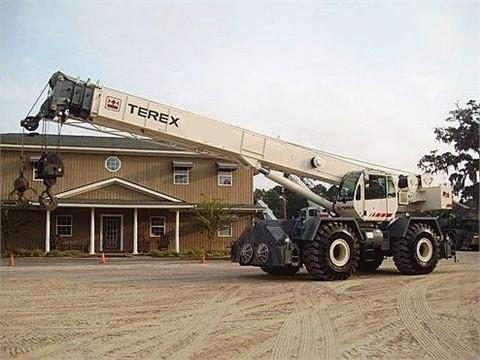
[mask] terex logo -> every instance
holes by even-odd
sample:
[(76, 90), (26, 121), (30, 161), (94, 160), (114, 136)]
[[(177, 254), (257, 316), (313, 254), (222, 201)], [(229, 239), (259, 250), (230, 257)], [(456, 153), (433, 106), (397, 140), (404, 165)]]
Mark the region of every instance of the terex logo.
[(121, 104), (121, 100), (120, 99), (108, 96), (106, 97), (105, 108), (117, 112), (120, 111)]
[(128, 104), (130, 110), (130, 114), (135, 114), (140, 117), (148, 119), (152, 119), (159, 122), (170, 125), (174, 125), (179, 128), (178, 122), (179, 118), (177, 117), (142, 107), (129, 103)]

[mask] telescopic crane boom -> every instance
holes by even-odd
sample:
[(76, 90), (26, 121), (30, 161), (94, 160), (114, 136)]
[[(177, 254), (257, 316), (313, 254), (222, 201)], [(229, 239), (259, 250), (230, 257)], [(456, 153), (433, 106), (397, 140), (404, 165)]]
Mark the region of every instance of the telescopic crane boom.
[[(41, 119), (87, 123), (97, 127), (103, 127), (162, 142), (169, 142), (202, 152), (206, 152), (235, 159), (254, 168), (265, 176), (329, 210), (344, 214), (346, 209), (334, 208), (331, 202), (285, 178), (272, 170), (318, 180), (337, 185), (341, 184), (346, 175), (355, 172), (359, 174), (369, 168), (360, 163), (257, 133), (203, 116), (101, 86), (78, 80), (57, 71), (49, 80), (51, 94), (43, 104), (38, 115), (22, 120), (22, 125), (30, 130), (36, 127)], [(413, 195), (403, 202), (407, 204), (412, 200), (417, 200), (418, 181), (411, 177), (414, 185), (409, 187)], [(425, 187), (426, 181), (421, 184)]]

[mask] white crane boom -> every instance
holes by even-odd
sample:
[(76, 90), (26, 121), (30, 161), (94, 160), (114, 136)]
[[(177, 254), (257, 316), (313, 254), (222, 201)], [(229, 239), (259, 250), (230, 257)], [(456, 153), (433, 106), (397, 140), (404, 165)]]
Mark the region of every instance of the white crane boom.
[(264, 167), (289, 173), (293, 173), (332, 183), (338, 184), (345, 173), (363, 168), (349, 162), (325, 155), (310, 149), (281, 140), (263, 135), (203, 116), (169, 106), (130, 95), (104, 87), (96, 87), (92, 107), (91, 115), (93, 122), (105, 126), (132, 132), (150, 137), (155, 140), (168, 141), (198, 150), (242, 158), (247, 163), (257, 168)]
[[(347, 172), (365, 169), (365, 166), (305, 147), (267, 136), (207, 117), (105, 87), (87, 84), (93, 91), (89, 108), (84, 107), (81, 113), (70, 112), (67, 117), (84, 121), (88, 119), (92, 124), (139, 135), (158, 141), (174, 143), (197, 151), (237, 158), (243, 162), (258, 169), (261, 167), (294, 174), (338, 185)], [(51, 77), (50, 84), (53, 90), (48, 108), (44, 108), (45, 112), (56, 112), (64, 104), (59, 104), (59, 93), (66, 91), (65, 87), (71, 87), (73, 92), (86, 84), (58, 72)]]
[[(36, 117), (27, 117), (21, 124), (28, 130), (36, 130), (41, 119), (86, 123), (96, 127), (105, 127), (115, 132), (128, 133), (135, 136), (162, 142), (170, 142), (200, 152), (205, 152), (229, 158), (234, 158), (311, 201), (327, 209), (348, 214), (353, 209), (350, 204), (332, 209), (332, 203), (277, 173), (282, 172), (338, 185), (349, 174), (353, 174), (357, 182), (360, 172), (387, 168), (376, 166), (367, 166), (366, 163), (337, 156), (264, 135), (167, 105), (137, 97), (120, 91), (78, 80), (57, 72), (49, 79), (50, 93)], [(430, 187), (431, 178), (410, 176), (404, 184), (398, 203), (403, 206), (417, 203), (418, 210), (432, 208), (443, 208), (452, 202), (445, 196), (439, 197), (443, 190)], [(355, 215), (371, 221), (364, 209), (363, 195), (359, 193), (356, 199), (358, 207), (354, 211)], [(380, 213), (393, 217), (397, 208), (395, 195), (389, 211)], [(350, 199), (354, 191), (351, 184), (346, 183), (344, 189)], [(365, 178), (368, 183), (368, 177), (366, 173)]]

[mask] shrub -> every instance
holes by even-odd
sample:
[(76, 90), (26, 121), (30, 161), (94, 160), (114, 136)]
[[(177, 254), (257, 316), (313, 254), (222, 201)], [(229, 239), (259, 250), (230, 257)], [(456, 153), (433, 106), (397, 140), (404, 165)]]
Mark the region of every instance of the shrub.
[(213, 250), (209, 252), (208, 251), (207, 256), (218, 257), (223, 257), (231, 255), (229, 250)]
[(18, 257), (41, 257), (45, 256), (44, 250), (40, 249), (37, 249), (31, 250), (19, 248), (20, 249), (15, 249), (13, 250), (7, 249), (3, 251), (1, 256), (4, 257), (8, 257), (12, 254)]
[(15, 249), (13, 253), (14, 253), (14, 255), (21, 257), (27, 257), (31, 256), (31, 251), (26, 249), (18, 248), (20, 249)]
[(161, 253), (163, 253), (159, 250), (153, 249), (155, 250), (151, 250), (149, 254), (150, 256), (155, 257), (161, 257)]
[[(201, 257), (204, 252), (204, 250), (197, 249), (183, 250), (178, 253), (172, 250), (166, 251), (162, 251), (154, 249), (149, 252), (150, 257), (192, 257), (194, 258)], [(215, 250), (206, 253), (206, 256), (215, 257), (222, 257), (230, 255), (230, 250)]]
[(63, 256), (74, 257), (80, 257), (81, 255), (81, 251), (79, 250), (69, 250), (65, 251)]
[(194, 249), (192, 250), (184, 250), (180, 252), (180, 256), (193, 257), (198, 257), (202, 255), (203, 254), (203, 250)]
[(59, 250), (53, 250), (49, 252), (46, 255), (46, 256), (51, 257), (62, 257), (64, 256), (64, 252)]
[(31, 252), (31, 256), (36, 257), (41, 257), (45, 256), (45, 254), (44, 250), (40, 249), (36, 249)]
[(153, 257), (177, 257), (180, 255), (174, 251), (170, 250), (171, 251), (162, 251), (154, 249), (150, 251), (149, 255)]

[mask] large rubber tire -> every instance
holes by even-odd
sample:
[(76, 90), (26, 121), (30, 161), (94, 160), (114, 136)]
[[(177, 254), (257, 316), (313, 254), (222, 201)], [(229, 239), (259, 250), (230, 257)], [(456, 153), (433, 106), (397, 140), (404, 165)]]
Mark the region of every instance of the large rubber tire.
[(304, 263), (310, 275), (316, 280), (344, 280), (351, 276), (357, 269), (360, 256), (359, 242), (354, 232), (345, 224), (337, 222), (332, 222), (321, 225), (318, 230), (314, 241), (304, 243)]
[(425, 223), (417, 223), (409, 226), (406, 233), (405, 237), (394, 240), (393, 249), (393, 259), (396, 266), (402, 274), (412, 275), (427, 274), (432, 272), (438, 263), (439, 253), (439, 249), (433, 229)]
[(266, 273), (273, 276), (292, 276), (296, 274), (297, 274), (300, 269), (300, 267), (296, 266), (287, 266), (285, 267), (261, 267), (262, 270)]
[(384, 258), (383, 256), (378, 256), (375, 260), (368, 262), (362, 259), (362, 258), (359, 260), (358, 269), (359, 272), (373, 272), (377, 270), (383, 262)]

